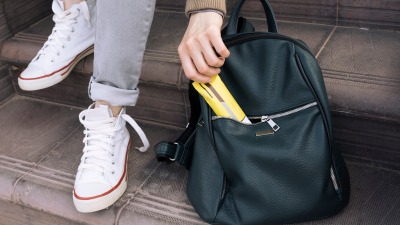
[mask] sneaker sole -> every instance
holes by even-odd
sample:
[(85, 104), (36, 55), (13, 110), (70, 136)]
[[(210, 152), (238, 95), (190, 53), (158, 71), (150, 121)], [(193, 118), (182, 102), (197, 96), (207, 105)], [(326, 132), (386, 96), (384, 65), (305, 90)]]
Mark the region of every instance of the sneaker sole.
[(108, 191), (96, 196), (90, 197), (81, 197), (76, 194), (75, 189), (73, 192), (73, 202), (78, 212), (86, 213), (95, 212), (106, 208), (110, 206), (116, 202), (123, 194), (127, 188), (127, 173), (128, 158), (130, 146), (130, 141), (127, 148), (127, 152), (125, 162), (125, 168), (124, 175), (120, 179), (116, 186), (115, 186)]
[(22, 90), (29, 91), (33, 91), (43, 89), (54, 85), (60, 82), (66, 78), (71, 72), (72, 70), (78, 62), (87, 56), (93, 53), (94, 51), (94, 46), (91, 46), (82, 52), (78, 55), (69, 63), (65, 66), (60, 69), (46, 75), (40, 76), (41, 77), (29, 78), (25, 78), (21, 77), (21, 74), (18, 78), (18, 82), (19, 86)]

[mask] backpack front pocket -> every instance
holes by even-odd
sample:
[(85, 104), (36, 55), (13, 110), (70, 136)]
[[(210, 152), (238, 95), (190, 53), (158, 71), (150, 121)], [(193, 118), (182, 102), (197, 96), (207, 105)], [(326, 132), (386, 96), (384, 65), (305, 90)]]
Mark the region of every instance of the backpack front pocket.
[[(269, 116), (259, 116), (260, 122), (250, 125), (246, 125), (230, 119), (219, 118), (212, 121), (214, 140), (218, 157), (227, 179), (230, 202), (238, 213), (237, 217), (252, 224), (262, 224), (266, 217), (271, 218), (272, 223), (279, 223), (283, 221), (299, 221), (300, 216), (316, 213), (321, 210), (321, 201), (337, 201), (337, 195), (330, 179), (330, 153), (327, 149), (328, 144), (326, 132), (317, 103), (311, 103), (285, 112)], [(226, 216), (226, 212), (220, 212), (220, 216)], [(221, 210), (229, 207), (222, 206)]]

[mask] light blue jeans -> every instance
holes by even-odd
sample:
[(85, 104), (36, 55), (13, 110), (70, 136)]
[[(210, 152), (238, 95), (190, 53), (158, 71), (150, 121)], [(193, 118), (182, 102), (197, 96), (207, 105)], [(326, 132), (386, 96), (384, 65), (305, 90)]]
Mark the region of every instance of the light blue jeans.
[(139, 90), (137, 87), (141, 73), (142, 61), (149, 33), (153, 18), (156, 0), (119, 0), (115, 1), (109, 0), (87, 0), (88, 5), (93, 19), (92, 24), (96, 26), (96, 31), (94, 53), (94, 64), (93, 73), (89, 85), (89, 96), (93, 101), (102, 100), (106, 101), (115, 106), (134, 106), (138, 100)]

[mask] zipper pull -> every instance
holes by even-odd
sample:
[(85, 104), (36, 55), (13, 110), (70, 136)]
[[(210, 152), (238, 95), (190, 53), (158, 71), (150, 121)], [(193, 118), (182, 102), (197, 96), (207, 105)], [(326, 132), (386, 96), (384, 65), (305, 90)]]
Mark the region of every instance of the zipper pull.
[(262, 116), (261, 119), (262, 122), (267, 122), (275, 132), (279, 130), (281, 128), (268, 116)]

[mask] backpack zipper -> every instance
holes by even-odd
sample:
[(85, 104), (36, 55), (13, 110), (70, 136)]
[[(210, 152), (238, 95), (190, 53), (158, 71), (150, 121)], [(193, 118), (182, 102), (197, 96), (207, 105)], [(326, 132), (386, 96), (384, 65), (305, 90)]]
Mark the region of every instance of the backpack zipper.
[(281, 128), (272, 120), (274, 119), (283, 117), (291, 115), (309, 108), (317, 105), (317, 102), (313, 102), (291, 110), (285, 112), (272, 115), (267, 115), (259, 117), (249, 117), (249, 119), (261, 119), (261, 122), (267, 122), (275, 132), (279, 130)]
[[(297, 108), (284, 112), (276, 114), (271, 115), (257, 116), (252, 116), (254, 117), (249, 116), (248, 118), (250, 119), (261, 120), (261, 123), (266, 122), (269, 124), (274, 131), (275, 132), (279, 130), (280, 128), (280, 126), (272, 120), (274, 119), (283, 117), (288, 116), (317, 105), (317, 102), (313, 102), (308, 104), (307, 104)], [(215, 120), (221, 118), (230, 119), (230, 118), (218, 116), (212, 116), (212, 120)]]

